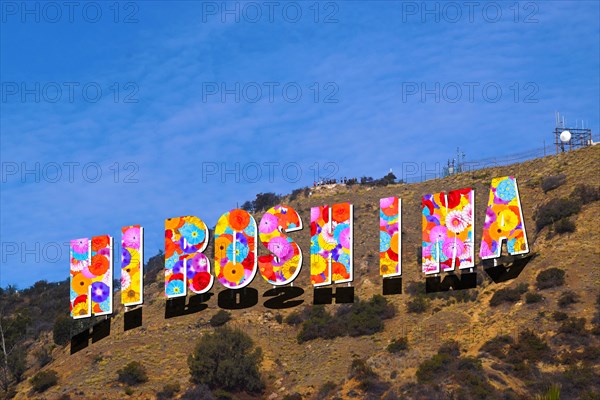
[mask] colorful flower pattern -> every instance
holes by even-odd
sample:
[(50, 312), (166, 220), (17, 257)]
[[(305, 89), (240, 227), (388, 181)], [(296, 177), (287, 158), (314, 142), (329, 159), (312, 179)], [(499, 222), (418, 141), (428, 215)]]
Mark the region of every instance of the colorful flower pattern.
[(501, 254), (502, 242), (506, 238), (508, 251), (510, 255), (525, 254), (529, 252), (528, 245), (516, 179), (512, 175), (493, 179), (491, 184), (480, 250), (480, 259), (498, 258)]
[(327, 206), (311, 207), (311, 283), (316, 286), (325, 285), (332, 283), (349, 282), (353, 280), (352, 245), (352, 205), (346, 202)]
[(262, 243), (269, 251), (271, 254), (259, 257), (258, 262), (259, 270), (262, 277), (269, 283), (273, 285), (284, 285), (290, 283), (296, 278), (300, 271), (302, 262), (302, 253), (300, 247), (289, 237), (284, 234), (302, 229), (302, 222), (300, 216), (292, 207), (280, 205), (278, 205), (269, 209), (263, 216), (259, 224), (259, 236)]
[(72, 318), (76, 319), (89, 317), (93, 315), (106, 315), (112, 313), (113, 265), (112, 259), (113, 243), (112, 237), (105, 235), (93, 237), (91, 242), (87, 237), (70, 241), (70, 308)]
[(121, 303), (125, 306), (131, 306), (138, 305), (143, 303), (143, 229), (139, 224), (130, 226), (122, 227), (121, 246), (122, 250), (121, 259)]
[(464, 188), (446, 193), (442, 192), (423, 196), (422, 201), (422, 269), (425, 274), (440, 273), (440, 264), (443, 272), (454, 270), (457, 265), (461, 269), (474, 267), (474, 232), (473, 228), (474, 218), (474, 191), (470, 188)]
[(254, 219), (247, 211), (239, 209), (235, 209), (222, 215), (217, 222), (215, 229), (215, 273), (220, 283), (230, 289), (237, 289), (242, 288), (250, 284), (256, 274), (257, 269), (256, 248), (257, 242), (256, 227), (256, 223)]
[(165, 220), (165, 294), (167, 298), (187, 296), (187, 288), (197, 294), (204, 293), (211, 289), (214, 280), (210, 272), (209, 258), (202, 253), (207, 247), (209, 239), (209, 232), (205, 223), (199, 218), (192, 216), (183, 216)]
[(380, 198), (380, 275), (386, 277), (396, 276), (401, 275), (401, 216), (401, 200), (397, 197)]

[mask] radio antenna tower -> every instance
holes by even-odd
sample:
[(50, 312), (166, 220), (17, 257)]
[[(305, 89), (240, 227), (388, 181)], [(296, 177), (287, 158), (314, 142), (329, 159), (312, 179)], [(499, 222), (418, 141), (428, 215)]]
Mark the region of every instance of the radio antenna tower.
[(590, 128), (585, 128), (582, 120), (582, 127), (579, 129), (577, 122), (574, 128), (569, 128), (566, 124), (564, 116), (561, 116), (559, 112), (556, 112), (555, 119), (555, 128), (554, 133), (555, 139), (556, 153), (568, 151), (588, 146), (594, 144), (592, 140), (592, 132)]

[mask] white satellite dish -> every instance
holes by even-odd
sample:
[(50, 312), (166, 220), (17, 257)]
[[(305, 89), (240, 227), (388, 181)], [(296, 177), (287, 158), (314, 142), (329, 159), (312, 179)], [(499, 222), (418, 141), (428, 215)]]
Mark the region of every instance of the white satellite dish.
[(567, 130), (565, 130), (561, 132), (560, 136), (560, 140), (565, 143), (569, 142), (571, 139), (571, 133)]

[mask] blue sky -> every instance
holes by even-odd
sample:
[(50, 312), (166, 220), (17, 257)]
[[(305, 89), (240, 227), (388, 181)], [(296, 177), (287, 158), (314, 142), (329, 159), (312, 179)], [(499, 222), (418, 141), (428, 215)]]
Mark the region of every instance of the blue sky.
[[(570, 126), (583, 119), (596, 135), (600, 130), (600, 4), (596, 1), (482, 2), (472, 10), (461, 1), (449, 6), (442, 2), (278, 2), (271, 11), (264, 2), (228, 2), (226, 14), (221, 2), (122, 2), (116, 9), (112, 2), (81, 2), (71, 11), (62, 2), (40, 3), (2, 2), (0, 11), (1, 149), (2, 169), (0, 286), (15, 284), (22, 289), (41, 279), (55, 281), (68, 277), (67, 240), (109, 233), (119, 242), (121, 225), (142, 224), (146, 230), (146, 259), (163, 246), (163, 219), (183, 215), (198, 215), (210, 225), (224, 212), (264, 191), (287, 193), (297, 187), (312, 185), (317, 164), (322, 175), (334, 170), (336, 176), (383, 176), (391, 167), (398, 176), (404, 162), (445, 163), (459, 145), (470, 161), (543, 147), (552, 140), (555, 110), (563, 113)], [(212, 167), (233, 169), (239, 164), (239, 183), (234, 175), (208, 174)], [(259, 165), (263, 177), (254, 180)]]

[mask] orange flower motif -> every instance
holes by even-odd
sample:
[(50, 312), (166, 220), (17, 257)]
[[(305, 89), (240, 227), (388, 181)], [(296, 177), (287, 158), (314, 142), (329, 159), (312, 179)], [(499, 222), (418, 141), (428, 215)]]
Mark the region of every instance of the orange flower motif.
[(227, 256), (227, 248), (231, 242), (232, 236), (227, 234), (223, 234), (216, 238), (215, 243), (215, 257), (218, 259), (226, 258)]
[(92, 262), (90, 266), (89, 267), (90, 272), (96, 276), (100, 276), (107, 272), (109, 265), (107, 258), (102, 255), (96, 255), (92, 257)]
[(337, 222), (340, 223), (347, 221), (350, 217), (350, 204), (348, 203), (339, 203), (341, 204), (336, 204), (332, 206), (332, 219)]
[(165, 241), (165, 258), (170, 258), (175, 252), (175, 251), (179, 249), (179, 246), (170, 239), (167, 238)]
[(103, 248), (107, 247), (109, 244), (109, 236), (107, 235), (104, 235), (100, 236), (96, 236), (92, 238), (92, 251), (97, 252)]
[(501, 226), (497, 223), (499, 222), (497, 221), (493, 223), (492, 223), (489, 229), (489, 237), (494, 241), (499, 241), (501, 237), (508, 237), (509, 233), (509, 231), (507, 231), (503, 230)]
[(287, 207), (287, 210), (288, 209), (286, 214), (276, 214), (276, 216), (280, 222), (281, 225), (285, 228), (289, 226), (290, 224), (294, 224), (297, 228), (300, 224), (299, 217), (296, 211), (291, 207)]
[(390, 250), (395, 253), (398, 254), (398, 247), (399, 249), (398, 242), (399, 237), (398, 233), (394, 233), (391, 239), (390, 244)]
[(338, 262), (332, 262), (331, 271), (332, 269), (332, 274), (338, 274), (347, 277), (349, 276), (345, 266), (342, 264)]
[(223, 268), (223, 275), (226, 280), (230, 282), (239, 282), (244, 276), (244, 269), (242, 264), (237, 264), (235, 265), (231, 262), (226, 264)]
[(175, 230), (180, 227), (184, 224), (183, 218), (179, 217), (174, 217), (176, 218), (170, 218), (165, 220), (165, 230)]
[(91, 280), (80, 273), (78, 273), (78, 274), (72, 277), (71, 286), (74, 292), (80, 295), (82, 295), (87, 294), (88, 290), (88, 286), (91, 284)]
[(236, 231), (242, 231), (249, 225), (250, 219), (250, 214), (243, 210), (236, 209), (231, 211), (228, 218), (229, 219), (229, 223), (232, 229)]

